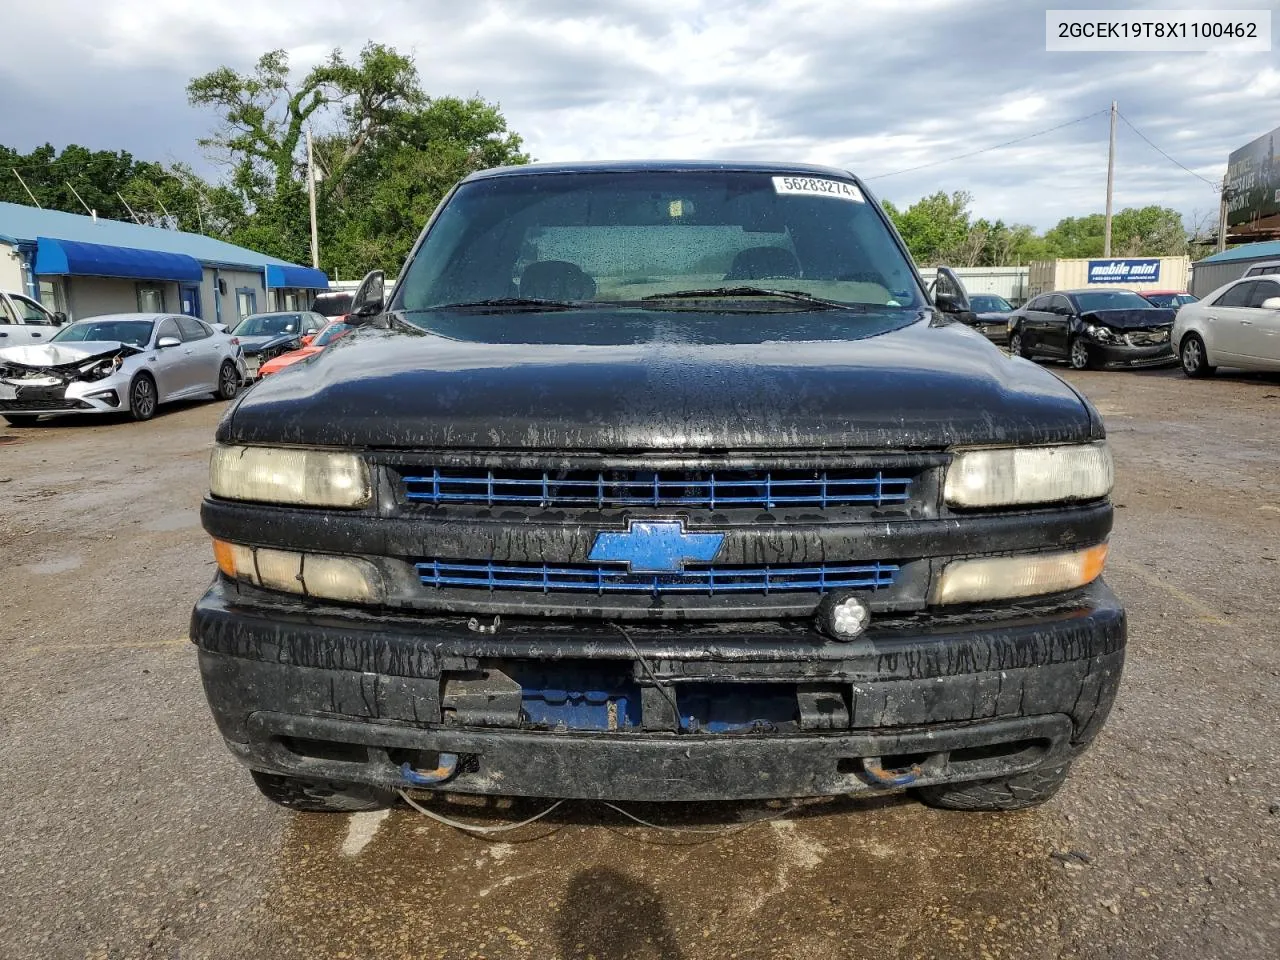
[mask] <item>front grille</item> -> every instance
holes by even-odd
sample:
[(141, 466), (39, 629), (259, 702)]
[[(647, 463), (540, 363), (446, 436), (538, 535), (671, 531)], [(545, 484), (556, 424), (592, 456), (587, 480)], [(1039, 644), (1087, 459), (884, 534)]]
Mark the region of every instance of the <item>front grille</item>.
[(846, 563), (788, 564), (756, 566), (728, 565), (691, 568), (677, 574), (634, 574), (614, 565), (592, 563), (553, 565), (533, 563), (500, 564), (491, 562), (456, 560), (425, 560), (415, 566), (422, 583), (429, 587), (553, 592), (568, 591), (602, 594), (626, 593), (659, 595), (675, 593), (690, 594), (822, 592), (838, 589), (880, 589), (892, 586), (900, 569), (898, 565), (878, 562), (858, 564)]
[(780, 506), (830, 507), (851, 505), (880, 506), (908, 503), (914, 478), (906, 472), (859, 469), (756, 471), (702, 471), (584, 470), (548, 471), (504, 469), (482, 471), (462, 468), (434, 468), (428, 473), (403, 476), (406, 499), (435, 505), (454, 504), (485, 506), (507, 505), (610, 508), (636, 506), (770, 509)]
[(91, 405), (81, 400), (58, 398), (44, 396), (42, 397), (22, 398), (11, 400), (0, 400), (0, 411), (6, 410), (21, 411), (52, 411), (82, 409), (92, 409)]
[(1154, 346), (1169, 342), (1170, 333), (1168, 329), (1149, 331), (1136, 331), (1130, 332), (1125, 335), (1128, 343), (1133, 346)]

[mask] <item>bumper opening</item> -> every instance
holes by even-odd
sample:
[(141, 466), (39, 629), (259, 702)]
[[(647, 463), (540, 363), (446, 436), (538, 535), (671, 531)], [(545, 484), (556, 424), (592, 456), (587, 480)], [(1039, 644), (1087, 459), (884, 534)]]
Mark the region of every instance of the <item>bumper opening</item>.
[(890, 772), (911, 770), (910, 786), (1007, 776), (1070, 759), (1072, 723), (1062, 714), (903, 730), (846, 734), (736, 737), (681, 735), (633, 737), (621, 735), (454, 731), (265, 713), (250, 718), (251, 742), (227, 744), (250, 767), (288, 775), (375, 785), (387, 789), (418, 788), (413, 772), (450, 767), (448, 776), (430, 787), (458, 793), (649, 801), (690, 801), (854, 794), (906, 784), (866, 773), (870, 768)]

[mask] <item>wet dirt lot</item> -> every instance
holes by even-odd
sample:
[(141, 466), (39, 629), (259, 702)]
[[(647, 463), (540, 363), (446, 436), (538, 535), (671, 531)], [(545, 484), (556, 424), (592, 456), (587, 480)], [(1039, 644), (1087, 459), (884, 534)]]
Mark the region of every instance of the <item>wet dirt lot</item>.
[[(540, 823), (488, 840), (464, 835), (402, 807), (387, 814), (296, 815), (266, 803), (224, 750), (206, 710), (185, 625), (191, 603), (212, 576), (212, 558), (196, 517), (219, 403), (172, 408), (148, 424), (81, 422), (0, 434), (0, 958), (467, 958), (548, 957), (815, 958), (871, 956), (1052, 958), (1280, 957), (1280, 377), (1228, 376), (1193, 382), (1172, 371), (1070, 374), (1106, 415), (1118, 466), (1117, 519), (1108, 578), (1127, 605), (1132, 622), (1125, 682), (1108, 726), (1055, 801), (1030, 813), (985, 815), (934, 812), (901, 797), (811, 802), (794, 809), (748, 804), (629, 808), (658, 823), (729, 833), (668, 833), (645, 829), (596, 804), (567, 803)], [(497, 809), (437, 806), (452, 817), (493, 824), (534, 814), (543, 804), (519, 803)]]

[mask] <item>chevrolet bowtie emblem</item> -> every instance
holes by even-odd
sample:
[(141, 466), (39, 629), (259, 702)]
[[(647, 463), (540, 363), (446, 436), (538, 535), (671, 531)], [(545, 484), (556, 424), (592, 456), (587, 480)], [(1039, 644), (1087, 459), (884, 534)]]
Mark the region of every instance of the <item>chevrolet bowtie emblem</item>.
[(688, 562), (710, 563), (720, 550), (724, 537), (724, 533), (687, 533), (682, 520), (660, 521), (644, 521), (630, 520), (626, 532), (603, 531), (597, 534), (589, 556), (591, 561), (627, 563), (630, 573), (681, 573)]

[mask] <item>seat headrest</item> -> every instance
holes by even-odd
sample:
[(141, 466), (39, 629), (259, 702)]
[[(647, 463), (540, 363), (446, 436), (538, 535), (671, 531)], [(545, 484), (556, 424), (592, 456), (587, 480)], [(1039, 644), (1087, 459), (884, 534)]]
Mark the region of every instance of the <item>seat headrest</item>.
[(553, 260), (532, 262), (522, 272), (520, 282), (520, 296), (542, 299), (571, 300), (591, 299), (595, 295), (596, 287), (595, 281), (577, 265), (566, 261)]
[(762, 246), (742, 250), (736, 255), (726, 276), (725, 280), (757, 280), (773, 278), (799, 278), (801, 274), (800, 265), (794, 254), (784, 248), (769, 246)]

